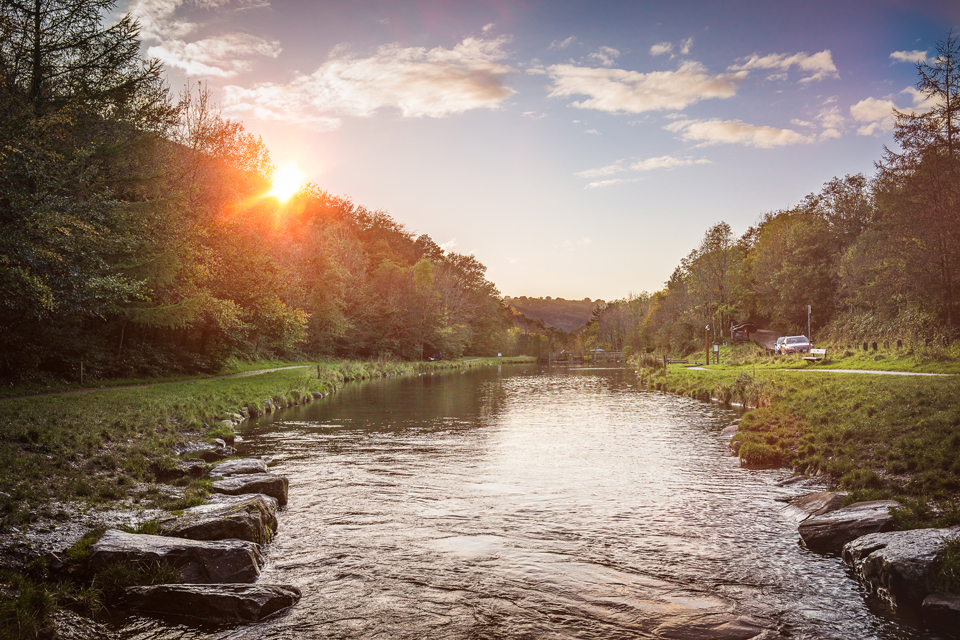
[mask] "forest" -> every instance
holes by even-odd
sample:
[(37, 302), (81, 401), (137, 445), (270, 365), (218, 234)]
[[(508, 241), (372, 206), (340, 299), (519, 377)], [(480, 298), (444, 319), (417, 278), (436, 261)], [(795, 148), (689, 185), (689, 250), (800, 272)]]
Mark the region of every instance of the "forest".
[(129, 17), (104, 25), (114, 0), (62, 0), (0, 3), (0, 326), (0, 380), (77, 379), (83, 366), (89, 379), (216, 371), (230, 358), (356, 357), (419, 358), (516, 353), (540, 342), (525, 337), (543, 329), (508, 310), (475, 257), (443, 251), (428, 235), (416, 235), (382, 211), (372, 211), (309, 184), (286, 203), (267, 196), (274, 167), (261, 139), (223, 116), (203, 84), (184, 87), (175, 95), (164, 82), (160, 62), (141, 57), (138, 24)]
[(868, 340), (924, 344), (929, 341), (946, 342), (957, 337), (960, 257), (960, 42), (952, 33), (937, 44), (937, 57), (917, 64), (917, 89), (934, 107), (924, 112), (895, 112), (895, 149), (884, 147), (873, 176), (859, 174), (833, 178), (793, 208), (766, 213), (739, 237), (722, 221), (707, 230), (698, 246), (682, 259), (661, 291), (628, 296), (597, 309), (582, 341), (616, 350), (625, 349), (687, 354), (703, 347), (706, 326), (714, 343), (730, 337), (730, 324), (748, 322), (786, 334), (806, 334), (809, 304), (814, 343), (853, 344)]

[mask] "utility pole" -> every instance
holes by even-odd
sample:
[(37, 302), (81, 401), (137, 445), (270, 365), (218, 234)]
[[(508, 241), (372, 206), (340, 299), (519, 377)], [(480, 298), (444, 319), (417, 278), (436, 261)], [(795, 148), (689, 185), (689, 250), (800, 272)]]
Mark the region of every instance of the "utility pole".
[(811, 320), (811, 305), (808, 305), (808, 326), (807, 339), (812, 343)]

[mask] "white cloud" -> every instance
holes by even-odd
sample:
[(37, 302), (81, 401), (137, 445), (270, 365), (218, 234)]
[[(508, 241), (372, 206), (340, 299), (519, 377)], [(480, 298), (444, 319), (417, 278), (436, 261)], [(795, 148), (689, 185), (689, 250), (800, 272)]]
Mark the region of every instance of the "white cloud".
[(571, 36), (561, 41), (553, 41), (549, 46), (550, 49), (562, 49), (566, 48), (572, 44), (576, 41), (576, 36)]
[(504, 38), (489, 40), (470, 37), (451, 49), (439, 47), (429, 50), (423, 47), (403, 48), (396, 44), (381, 46), (373, 56), (358, 59), (335, 48), (330, 59), (312, 74), (299, 76), (287, 84), (261, 83), (248, 89), (237, 86), (225, 87), (225, 108), (229, 111), (252, 111), (262, 118), (309, 124), (320, 128), (339, 125), (335, 115), (366, 117), (385, 107), (396, 107), (406, 117), (441, 117), (480, 108), (496, 108), (515, 91), (504, 84), (504, 77), (516, 70), (499, 62), (505, 55), (500, 48)]
[(639, 161), (631, 165), (630, 168), (636, 171), (648, 171), (658, 169), (668, 169), (683, 166), (702, 164), (710, 164), (709, 160), (703, 158), (699, 159), (695, 159), (690, 157), (682, 157), (662, 156)]
[(596, 129), (589, 129), (585, 131), (585, 133), (590, 134), (596, 135), (600, 135), (600, 132)]
[(723, 121), (715, 120), (681, 120), (666, 125), (663, 129), (680, 134), (681, 139), (701, 143), (697, 146), (707, 146), (720, 143), (738, 144), (760, 148), (769, 148), (810, 142), (814, 139), (792, 130), (745, 123), (741, 121)]
[(560, 249), (566, 249), (578, 246), (583, 246), (592, 244), (592, 238), (590, 237), (584, 236), (575, 240), (565, 239), (562, 243), (553, 245), (553, 248)]
[(814, 123), (807, 121), (796, 119), (792, 119), (790, 123), (797, 126), (808, 127), (814, 127), (815, 125)]
[(692, 47), (694, 41), (694, 37), (690, 37), (680, 42), (680, 55), (688, 55)]
[(896, 120), (894, 110), (898, 110), (904, 113), (915, 114), (924, 113), (937, 106), (942, 102), (938, 99), (930, 97), (913, 87), (908, 87), (898, 93), (908, 95), (913, 106), (898, 107), (890, 95), (881, 99), (871, 97), (863, 100), (850, 107), (851, 116), (862, 125), (857, 130), (858, 135), (877, 135), (893, 129)]
[[(751, 56), (739, 59), (740, 64), (730, 66), (729, 69), (733, 71), (749, 71), (761, 69), (768, 69), (786, 72), (795, 67), (808, 75), (799, 81), (803, 83), (822, 80), (826, 78), (839, 78), (839, 74), (832, 60), (832, 54), (830, 50), (825, 50), (811, 55), (802, 52), (794, 54), (770, 54), (762, 57), (756, 54)], [(770, 78), (779, 78), (778, 73), (770, 76)]]
[(534, 120), (538, 120), (547, 117), (547, 115), (543, 113), (539, 113), (532, 111), (527, 111), (522, 113), (522, 116), (530, 118)]
[(669, 42), (663, 42), (655, 44), (651, 47), (649, 51), (651, 55), (656, 56), (667, 54), (672, 54), (673, 48), (673, 44)]
[(587, 178), (591, 178), (614, 174), (626, 171), (626, 168), (618, 163), (595, 169), (586, 170), (575, 174), (579, 177)]
[(583, 109), (596, 109), (601, 111), (639, 113), (656, 110), (679, 110), (702, 99), (711, 98), (727, 98), (735, 95), (737, 88), (736, 81), (746, 76), (746, 72), (718, 75), (710, 75), (703, 66), (696, 62), (685, 62), (675, 71), (643, 73), (618, 69), (606, 69), (583, 67), (572, 65), (552, 65), (546, 70), (554, 82), (549, 97), (562, 97), (578, 95), (588, 96), (587, 100), (572, 102), (571, 106)]
[(495, 27), (495, 23), (488, 23), (482, 27), (482, 32), (487, 33)]
[(147, 56), (159, 58), (166, 65), (184, 70), (189, 76), (204, 76), (230, 77), (250, 67), (246, 59), (253, 56), (277, 57), (281, 51), (279, 42), (266, 40), (246, 34), (232, 33), (187, 43), (181, 40), (169, 40), (160, 45), (148, 47)]
[[(241, 33), (226, 33), (188, 42), (183, 39), (198, 30), (202, 25), (177, 16), (178, 10), (186, 4), (185, 0), (135, 0), (127, 11), (140, 22), (140, 36), (143, 41), (160, 43), (148, 48), (147, 55), (158, 58), (168, 66), (184, 70), (188, 75), (199, 76), (231, 77), (251, 66), (248, 59), (256, 56), (277, 57), (281, 50), (279, 42)], [(269, 3), (263, 0), (194, 0), (188, 4), (194, 8), (223, 11), (228, 8), (241, 9), (268, 7)]]
[(822, 139), (840, 138), (845, 127), (846, 120), (840, 112), (839, 108), (834, 106), (825, 108), (821, 110), (817, 118), (823, 128), (819, 136)]
[(642, 178), (618, 178), (614, 179), (592, 182), (586, 185), (583, 189), (589, 189), (600, 188), (610, 186), (617, 184), (638, 182), (642, 180)]
[(914, 51), (895, 51), (890, 54), (891, 59), (896, 62), (904, 62), (911, 63), (926, 62), (928, 59), (926, 51), (912, 50)]
[(859, 135), (876, 135), (884, 131), (892, 130), (895, 121), (894, 110), (896, 106), (894, 102), (888, 99), (882, 100), (871, 97), (863, 100), (850, 107), (851, 116), (857, 121), (865, 124), (859, 127), (857, 131)]
[(611, 47), (603, 46), (598, 51), (589, 54), (588, 58), (594, 60), (607, 67), (612, 66), (615, 62), (616, 58), (620, 56), (620, 51)]
[[(578, 172), (576, 176), (589, 179), (618, 174), (629, 170), (639, 172), (650, 171), (660, 169), (671, 169), (676, 167), (693, 165), (710, 164), (710, 161), (704, 158), (697, 159), (690, 157), (661, 156), (632, 162), (628, 167), (624, 167), (625, 159), (608, 166)], [(641, 178), (617, 178), (589, 183), (586, 188), (594, 188), (627, 182), (635, 182)]]
[(444, 243), (442, 243), (438, 246), (446, 253), (450, 253), (456, 248), (457, 244), (457, 240), (458, 239), (454, 238)]

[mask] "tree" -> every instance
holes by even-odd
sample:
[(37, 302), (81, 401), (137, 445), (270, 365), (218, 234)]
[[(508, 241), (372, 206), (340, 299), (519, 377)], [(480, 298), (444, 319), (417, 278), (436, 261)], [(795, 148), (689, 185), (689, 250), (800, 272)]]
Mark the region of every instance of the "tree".
[(940, 312), (951, 332), (955, 323), (957, 264), (960, 259), (960, 121), (960, 40), (951, 32), (945, 39), (937, 43), (937, 55), (932, 62), (922, 61), (917, 66), (919, 77), (917, 87), (930, 108), (922, 112), (895, 112), (894, 138), (901, 150), (894, 151), (884, 146), (884, 157), (878, 164), (878, 189), (885, 205), (886, 223), (891, 232), (915, 239), (919, 246), (916, 258), (924, 263), (924, 270), (936, 276), (934, 285), (939, 299)]

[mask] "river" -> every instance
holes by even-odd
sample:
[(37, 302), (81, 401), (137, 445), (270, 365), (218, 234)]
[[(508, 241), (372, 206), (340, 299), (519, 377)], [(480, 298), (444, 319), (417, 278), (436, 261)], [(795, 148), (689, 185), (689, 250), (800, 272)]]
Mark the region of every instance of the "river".
[(241, 453), (273, 458), (276, 471), (290, 477), (289, 505), (280, 513), (280, 533), (268, 547), (261, 582), (296, 585), (304, 594), (299, 604), (267, 622), (230, 629), (201, 629), (134, 618), (127, 621), (120, 634), (127, 640), (220, 639), (407, 638), (419, 640), (481, 638), (704, 638), (919, 639), (936, 638), (869, 599), (838, 558), (811, 553), (798, 545), (797, 521), (785, 511), (783, 499), (816, 489), (787, 483), (786, 470), (745, 470), (731, 454), (721, 431), (739, 419), (737, 411), (638, 387), (634, 373), (621, 369), (542, 369), (529, 365), (399, 377), (351, 385), (317, 402), (253, 421), (242, 430)]

